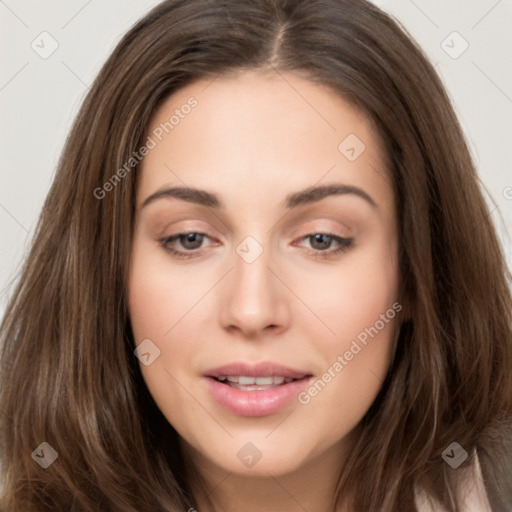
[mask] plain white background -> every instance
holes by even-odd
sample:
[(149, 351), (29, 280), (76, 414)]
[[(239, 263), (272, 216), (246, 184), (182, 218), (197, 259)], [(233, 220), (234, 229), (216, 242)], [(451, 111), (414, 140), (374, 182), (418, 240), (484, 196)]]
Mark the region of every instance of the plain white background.
[[(51, 183), (67, 133), (89, 86), (115, 45), (134, 22), (159, 1), (153, 0), (70, 0), (66, 1), (0, 0), (0, 45), (2, 49), (0, 69), (0, 278), (0, 318), (29, 244), (43, 201)], [(375, 0), (376, 4), (390, 13), (403, 24), (424, 49), (444, 81), (466, 134), (482, 180), (489, 193), (493, 219), (498, 227), (509, 265), (512, 266), (510, 233), (512, 229), (512, 69), (509, 58), (512, 45), (512, 0)]]

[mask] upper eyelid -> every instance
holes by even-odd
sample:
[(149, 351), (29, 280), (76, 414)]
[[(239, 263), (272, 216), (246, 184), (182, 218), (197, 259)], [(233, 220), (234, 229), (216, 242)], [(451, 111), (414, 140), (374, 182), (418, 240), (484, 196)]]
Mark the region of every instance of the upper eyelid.
[[(297, 220), (293, 221), (293, 225), (288, 224), (282, 227), (282, 230), (288, 233), (292, 236), (300, 236), (299, 233), (303, 232), (305, 236), (309, 234), (319, 233), (332, 234), (344, 238), (349, 238), (353, 236), (353, 226), (352, 228), (338, 220), (330, 219), (327, 217), (320, 220), (336, 223), (338, 227), (315, 227), (307, 228), (296, 226)], [(162, 235), (162, 238), (168, 238), (176, 235), (192, 233), (199, 233), (204, 234), (212, 238), (217, 238), (209, 234), (212, 230), (193, 225), (190, 227), (186, 226), (167, 236)], [(220, 236), (225, 237), (229, 236), (229, 230), (228, 232), (223, 229), (218, 229), (218, 227), (213, 227), (213, 231), (220, 233)], [(319, 219), (306, 221), (307, 224), (318, 222)], [(168, 229), (169, 225), (165, 227)]]

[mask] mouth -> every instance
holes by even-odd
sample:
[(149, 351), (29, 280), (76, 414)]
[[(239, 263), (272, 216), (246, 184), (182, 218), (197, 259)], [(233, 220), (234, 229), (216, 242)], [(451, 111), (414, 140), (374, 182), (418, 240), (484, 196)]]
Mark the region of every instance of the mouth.
[(296, 370), (274, 363), (264, 363), (254, 364), (241, 362), (227, 365), (208, 371), (204, 375), (208, 384), (208, 389), (212, 396), (221, 407), (236, 415), (243, 416), (265, 416), (277, 413), (287, 406), (305, 387), (313, 375), (307, 371)]
[(295, 378), (280, 376), (259, 376), (255, 377), (249, 376), (227, 376), (213, 377), (215, 380), (232, 388), (244, 391), (259, 391), (271, 389), (299, 380), (307, 376), (305, 375), (299, 378)]

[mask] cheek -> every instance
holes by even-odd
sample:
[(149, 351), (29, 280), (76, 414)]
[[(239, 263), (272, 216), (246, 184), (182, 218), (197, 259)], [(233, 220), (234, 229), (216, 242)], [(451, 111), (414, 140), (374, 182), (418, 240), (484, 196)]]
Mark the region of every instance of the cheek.
[[(309, 295), (312, 307), (318, 312), (325, 326), (310, 323), (310, 338), (315, 341), (316, 351), (324, 355), (324, 373), (317, 378), (303, 396), (302, 404), (315, 403), (315, 411), (327, 421), (334, 410), (340, 411), (340, 430), (346, 421), (359, 420), (370, 406), (381, 388), (390, 363), (392, 346), (397, 326), (397, 318), (403, 306), (398, 301), (398, 270), (396, 258), (390, 255), (389, 248), (384, 243), (373, 251), (358, 254), (323, 279), (316, 276), (314, 292)], [(319, 328), (325, 333), (318, 336)]]
[[(377, 322), (379, 331), (387, 332), (388, 320), (393, 320), (397, 312), (391, 308), (398, 299), (399, 279), (396, 252), (389, 252), (389, 246), (384, 238), (381, 243), (376, 243), (371, 249), (356, 252), (328, 273), (311, 277), (308, 287), (313, 292), (308, 295), (312, 305), (331, 332), (332, 336), (328, 337), (328, 330), (324, 328), (326, 335), (323, 340), (333, 340), (327, 346), (337, 350), (343, 349), (346, 342), (365, 332)], [(381, 315), (385, 315), (385, 325), (380, 321)]]
[(169, 257), (164, 250), (156, 249), (147, 242), (136, 242), (132, 254), (129, 278), (129, 308), (132, 327), (136, 343), (142, 339), (147, 338), (164, 341), (171, 338), (175, 329), (205, 293), (205, 285), (208, 281), (207, 276), (201, 276), (197, 269), (192, 276), (189, 270), (182, 266), (178, 272), (175, 268), (170, 272)]
[(168, 342), (179, 332), (182, 325), (179, 320), (185, 314), (184, 307), (189, 300), (190, 287), (184, 287), (175, 274), (171, 280), (166, 271), (165, 260), (148, 244), (136, 240), (133, 248), (129, 276), (128, 296), (130, 318), (135, 345), (138, 346), (144, 340), (149, 339), (157, 348), (159, 355), (148, 365), (143, 364), (142, 359), (139, 364), (142, 375), (147, 387), (160, 410), (165, 414), (169, 422), (180, 421), (180, 387), (177, 383), (183, 379), (176, 372), (176, 368), (187, 367), (182, 362), (188, 358), (189, 345), (185, 343), (179, 345)]
[(180, 384), (186, 382), (189, 377), (190, 362), (199, 349), (201, 322), (197, 319), (206, 313), (202, 307), (201, 300), (210, 286), (211, 276), (209, 278), (196, 268), (193, 273), (183, 266), (177, 271), (169, 265), (169, 256), (165, 251), (155, 247), (151, 242), (136, 240), (132, 251), (128, 285), (129, 315), (136, 347), (144, 340), (149, 339), (159, 349), (159, 356), (149, 365), (140, 364), (142, 375), (153, 397), (162, 411), (169, 417), (169, 413), (178, 411), (178, 416), (181, 408), (173, 406), (188, 399)]
[(317, 376), (299, 397), (299, 402), (315, 417), (314, 422), (330, 432), (333, 439), (341, 438), (348, 432), (355, 428), (370, 408), (382, 387), (389, 366), (393, 336), (392, 322), (374, 336), (369, 336), (364, 344), (356, 338), (349, 338), (339, 344), (339, 350), (331, 351), (324, 373)]

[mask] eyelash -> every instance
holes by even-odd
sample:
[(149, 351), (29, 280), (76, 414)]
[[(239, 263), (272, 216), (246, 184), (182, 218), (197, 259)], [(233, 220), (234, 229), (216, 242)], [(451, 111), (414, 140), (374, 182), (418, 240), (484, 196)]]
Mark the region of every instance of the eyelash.
[[(330, 238), (335, 242), (339, 244), (338, 248), (334, 249), (320, 250), (309, 249), (307, 252), (321, 259), (326, 259), (334, 255), (344, 252), (346, 252), (354, 246), (354, 239), (350, 238), (344, 238), (331, 233), (323, 232), (316, 232), (303, 236), (300, 240), (311, 238), (317, 235), (322, 235)], [(199, 249), (184, 252), (174, 249), (171, 244), (182, 237), (192, 234), (200, 235), (209, 238), (207, 234), (197, 231), (190, 231), (188, 232), (178, 233), (169, 237), (160, 239), (159, 241), (164, 249), (175, 257), (182, 259), (189, 259), (197, 256)]]

